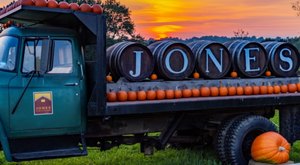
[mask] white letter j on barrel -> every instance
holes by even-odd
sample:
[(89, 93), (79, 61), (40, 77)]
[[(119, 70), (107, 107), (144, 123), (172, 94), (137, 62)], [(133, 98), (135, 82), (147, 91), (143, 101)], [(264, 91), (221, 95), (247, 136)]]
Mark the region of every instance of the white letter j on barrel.
[(140, 76), (141, 72), (141, 58), (143, 51), (134, 51), (136, 59), (135, 62), (135, 72), (136, 70), (135, 74), (134, 71), (130, 70), (129, 73), (132, 77), (136, 77)]

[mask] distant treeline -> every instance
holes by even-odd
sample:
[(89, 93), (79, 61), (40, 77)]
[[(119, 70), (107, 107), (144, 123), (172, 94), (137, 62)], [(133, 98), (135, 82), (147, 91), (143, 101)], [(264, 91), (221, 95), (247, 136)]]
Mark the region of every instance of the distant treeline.
[[(186, 43), (187, 43), (200, 40), (207, 40), (214, 41), (222, 43), (233, 40), (239, 40), (237, 39), (244, 40), (245, 40), (257, 42), (276, 41), (283, 42), (288, 42), (292, 44), (299, 50), (300, 50), (300, 37), (286, 38), (277, 37), (275, 38), (268, 38), (252, 36), (250, 37), (245, 37), (241, 38), (235, 37), (217, 36), (203, 36), (201, 37), (194, 37), (186, 39), (177, 38), (169, 37), (171, 38), (166, 38), (163, 40), (167, 40), (180, 41)], [(148, 45), (156, 41), (157, 40), (151, 39), (145, 41), (145, 44)]]

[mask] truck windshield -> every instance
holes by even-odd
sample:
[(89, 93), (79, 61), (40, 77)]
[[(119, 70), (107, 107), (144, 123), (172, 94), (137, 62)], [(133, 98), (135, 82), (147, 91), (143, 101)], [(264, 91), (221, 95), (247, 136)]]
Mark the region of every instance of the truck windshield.
[(4, 36), (0, 37), (0, 70), (13, 71), (15, 68), (16, 54), (17, 52), (18, 40), (16, 37), (8, 36)]

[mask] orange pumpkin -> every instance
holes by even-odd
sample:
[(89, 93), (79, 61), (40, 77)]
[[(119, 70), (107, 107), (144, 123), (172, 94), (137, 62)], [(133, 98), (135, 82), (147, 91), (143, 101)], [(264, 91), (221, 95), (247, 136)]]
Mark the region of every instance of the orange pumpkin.
[(190, 89), (183, 89), (182, 91), (182, 95), (184, 98), (188, 98), (192, 96), (192, 90)]
[(178, 89), (174, 91), (174, 97), (177, 99), (182, 98), (182, 90)]
[(159, 89), (159, 90), (156, 91), (156, 94), (157, 100), (162, 100), (166, 98), (166, 94), (164, 90)]
[(252, 144), (251, 149), (251, 155), (253, 159), (254, 160), (260, 162), (276, 164), (286, 163), (289, 159), (289, 154), (291, 146), (290, 145), (284, 137), (283, 137), (279, 134), (275, 132), (266, 132), (256, 137)]
[(127, 93), (128, 97), (128, 101), (136, 101), (137, 99), (137, 92), (135, 91), (128, 91)]
[(70, 3), (70, 8), (71, 10), (75, 10), (76, 11), (80, 9), (79, 5), (76, 3)]
[(107, 75), (106, 77), (106, 81), (110, 83), (113, 82), (113, 79), (111, 75)]
[(127, 92), (122, 90), (120, 91), (118, 91), (117, 94), (118, 101), (127, 101), (128, 97)]
[(246, 86), (245, 85), (244, 90), (245, 95), (252, 95), (253, 93), (253, 88), (250, 86)]
[(64, 9), (69, 9), (70, 7), (69, 3), (68, 3), (64, 1), (63, 1), (59, 3), (59, 8)]
[(100, 4), (94, 4), (92, 7), (92, 12), (96, 13), (97, 14), (102, 14), (103, 13), (103, 9)]
[(270, 86), (270, 84), (267, 88), (267, 93), (269, 94), (273, 94), (274, 90), (273, 86)]
[(192, 96), (195, 97), (199, 97), (200, 95), (200, 90), (197, 88), (193, 88), (192, 91)]
[(8, 26), (14, 25), (14, 22), (11, 20), (10, 20), (7, 22)]
[(227, 96), (228, 94), (228, 88), (223, 86), (222, 85), (219, 89), (219, 95), (222, 96)]
[(271, 71), (266, 71), (265, 74), (265, 76), (270, 77), (271, 75)]
[(47, 5), (47, 1), (45, 0), (34, 0), (35, 6), (42, 7), (46, 7)]
[(158, 77), (157, 74), (151, 74), (150, 79), (153, 80), (157, 80)]
[(244, 93), (244, 88), (242, 86), (238, 86), (236, 89), (237, 93), (235, 94), (239, 95), (243, 95)]
[(281, 94), (282, 93), (287, 93), (288, 91), (288, 86), (284, 84), (283, 83), (280, 87)]
[(230, 75), (232, 78), (237, 78), (238, 76), (237, 72), (236, 71), (232, 71)]
[(254, 86), (252, 87), (253, 89), (253, 95), (258, 95), (260, 93), (260, 89), (259, 86)]
[(218, 87), (210, 87), (210, 92), (211, 96), (215, 96), (214, 97), (219, 95), (219, 91)]
[(210, 96), (210, 89), (207, 87), (201, 87), (200, 90), (201, 96), (206, 97)]
[(264, 85), (263, 85), (261, 86), (260, 87), (260, 94), (267, 94), (268, 92), (268, 87)]
[(48, 2), (47, 6), (50, 8), (58, 8), (58, 2), (55, 0), (48, 0)]
[(165, 94), (166, 92), (166, 99), (174, 99), (174, 94), (175, 96), (174, 90), (170, 89), (166, 90)]
[(229, 96), (233, 96), (236, 95), (236, 87), (232, 86), (231, 85), (228, 89), (228, 94)]
[(279, 85), (275, 85), (273, 86), (274, 90), (274, 94), (279, 94), (281, 89), (280, 90), (280, 86)]
[(34, 4), (33, 0), (21, 0), (21, 5), (29, 6), (33, 6)]
[(288, 92), (291, 93), (295, 93), (297, 91), (297, 87), (296, 84), (288, 84)]
[(146, 93), (147, 96), (147, 100), (155, 100), (156, 98), (156, 92), (155, 91), (150, 89), (150, 91), (149, 89)]
[(146, 100), (147, 96), (146, 92), (142, 90), (141, 90), (137, 92), (137, 100), (142, 101)]
[(193, 74), (193, 78), (198, 79), (200, 78), (200, 74), (198, 72), (194, 72)]
[(85, 12), (91, 12), (92, 11), (92, 7), (88, 4), (84, 3), (80, 5), (80, 11)]
[(109, 102), (113, 102), (117, 101), (117, 96), (116, 92), (111, 92), (107, 93), (106, 97), (107, 95), (107, 99)]

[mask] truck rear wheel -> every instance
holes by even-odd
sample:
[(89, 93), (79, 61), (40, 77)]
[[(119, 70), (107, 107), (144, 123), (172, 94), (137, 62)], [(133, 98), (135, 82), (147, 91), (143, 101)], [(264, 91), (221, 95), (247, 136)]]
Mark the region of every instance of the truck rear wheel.
[(248, 163), (251, 158), (250, 151), (251, 153), (251, 147), (252, 143), (257, 136), (265, 132), (270, 131), (276, 131), (276, 126), (270, 121), (266, 118), (261, 116), (255, 115), (249, 115), (251, 116), (247, 116), (240, 118), (239, 118), (233, 122), (226, 135), (225, 142), (225, 149), (227, 161), (228, 164), (248, 164)]
[(225, 153), (226, 135), (233, 123), (240, 118), (244, 117), (240, 115), (239, 116), (229, 117), (231, 118), (227, 119), (223, 122), (221, 124), (217, 131), (215, 140), (214, 141), (214, 145), (216, 153), (219, 159), (225, 164), (227, 161), (226, 155)]

